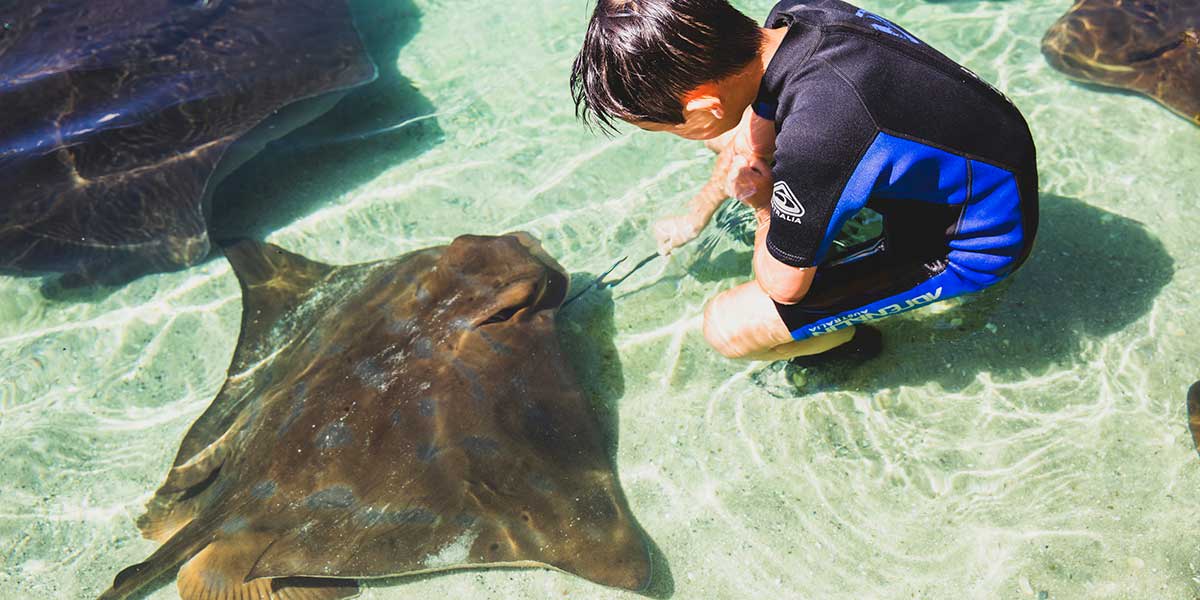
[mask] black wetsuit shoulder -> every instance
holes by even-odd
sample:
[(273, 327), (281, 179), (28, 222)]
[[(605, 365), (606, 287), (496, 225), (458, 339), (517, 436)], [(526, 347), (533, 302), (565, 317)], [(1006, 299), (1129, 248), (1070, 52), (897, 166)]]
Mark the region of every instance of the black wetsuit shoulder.
[(755, 106), (756, 113), (775, 121), (778, 132), (772, 226), (767, 247), (778, 260), (794, 266), (818, 265), (844, 221), (869, 202), (909, 200), (958, 207), (981, 197), (982, 190), (973, 190), (969, 174), (972, 164), (993, 165), (1010, 174), (1033, 172), (1033, 190), (1025, 195), (1037, 193), (1032, 140), (1020, 112), (998, 91), (903, 28), (883, 18), (838, 0), (780, 1), (766, 21), (766, 27), (790, 29), (765, 74)]

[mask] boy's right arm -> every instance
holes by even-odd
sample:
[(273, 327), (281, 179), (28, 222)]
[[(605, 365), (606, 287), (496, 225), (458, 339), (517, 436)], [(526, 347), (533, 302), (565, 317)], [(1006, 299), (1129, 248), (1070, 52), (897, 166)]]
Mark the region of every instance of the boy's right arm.
[(659, 253), (665, 255), (695, 239), (711, 220), (719, 208), (729, 196), (727, 192), (727, 180), (732, 160), (732, 152), (733, 144), (729, 144), (719, 154), (712, 176), (700, 191), (690, 200), (684, 214), (663, 218), (656, 222), (653, 227), (653, 234), (656, 240)]
[(721, 144), (710, 144), (709, 148), (720, 149), (716, 164), (708, 182), (688, 204), (686, 214), (664, 218), (655, 223), (653, 230), (660, 254), (665, 255), (696, 238), (707, 225), (726, 199), (733, 197), (748, 204), (751, 197), (763, 191), (755, 187), (761, 175), (770, 172), (769, 161), (774, 151), (774, 123), (757, 115), (748, 108), (743, 119)]

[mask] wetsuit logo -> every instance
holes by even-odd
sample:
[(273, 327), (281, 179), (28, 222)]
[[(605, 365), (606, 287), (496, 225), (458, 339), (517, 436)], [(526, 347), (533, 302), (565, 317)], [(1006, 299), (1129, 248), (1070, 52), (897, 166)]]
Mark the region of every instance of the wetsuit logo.
[(781, 218), (790, 222), (796, 223), (800, 223), (800, 219), (806, 214), (806, 210), (799, 202), (787, 183), (783, 181), (779, 181), (774, 184), (772, 203), (772, 207), (775, 214)]
[(942, 299), (944, 288), (939, 286), (935, 291), (926, 293), (916, 297), (905, 300), (903, 304), (897, 303), (874, 310), (860, 310), (807, 328), (810, 335), (818, 335), (833, 332), (859, 324), (870, 322), (936, 302)]

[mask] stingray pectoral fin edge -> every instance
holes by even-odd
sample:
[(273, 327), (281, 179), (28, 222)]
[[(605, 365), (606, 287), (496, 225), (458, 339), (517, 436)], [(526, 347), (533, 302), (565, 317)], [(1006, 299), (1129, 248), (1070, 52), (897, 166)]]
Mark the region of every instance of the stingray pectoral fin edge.
[(185, 491), (202, 483), (221, 467), (230, 452), (230, 441), (232, 428), (210, 446), (194, 456), (185, 463), (172, 468), (158, 493), (165, 494)]
[(243, 600), (247, 598), (258, 598), (276, 600), (344, 600), (358, 596), (359, 589), (356, 581), (348, 579), (333, 579), (317, 577), (252, 578), (246, 574), (247, 565), (254, 562), (263, 549), (264, 543), (269, 544), (270, 534), (247, 533), (217, 540), (203, 549), (180, 569), (178, 577), (178, 590), (182, 600)]
[(196, 516), (199, 508), (194, 502), (188, 502), (189, 496), (199, 492), (208, 487), (216, 477), (229, 452), (231, 429), (209, 447), (194, 456), (187, 462), (171, 469), (165, 481), (148, 504), (145, 512), (137, 519), (137, 526), (145, 538), (161, 542), (166, 541)]
[(128, 567), (118, 573), (111, 588), (100, 595), (97, 600), (126, 600), (153, 587), (170, 572), (181, 565), (179, 581), (181, 600), (237, 600), (247, 597), (269, 597), (273, 600), (346, 600), (358, 596), (359, 589), (356, 581), (321, 578), (291, 577), (268, 579), (227, 579), (226, 583), (215, 589), (213, 583), (220, 579), (199, 573), (222, 559), (220, 542), (213, 546), (211, 523), (194, 521), (179, 532), (143, 562)]
[(126, 568), (117, 574), (111, 587), (99, 596), (97, 600), (125, 600), (138, 593), (144, 591), (209, 544), (212, 534), (212, 524), (193, 521), (178, 532), (144, 561)]
[[(223, 249), (241, 285), (243, 313), (238, 346), (228, 372), (231, 379), (276, 349), (265, 341), (270, 329), (282, 315), (302, 304), (316, 285), (335, 271), (335, 267), (309, 260), (272, 245), (246, 240), (238, 240)], [(197, 457), (227, 434), (237, 416), (255, 396), (238, 387), (235, 381), (227, 380), (226, 385), (202, 416), (194, 423), (182, 441), (174, 463), (175, 468), (189, 463), (198, 464)], [(169, 477), (168, 490), (189, 486), (176, 483)], [(181, 474), (173, 471), (172, 476)]]

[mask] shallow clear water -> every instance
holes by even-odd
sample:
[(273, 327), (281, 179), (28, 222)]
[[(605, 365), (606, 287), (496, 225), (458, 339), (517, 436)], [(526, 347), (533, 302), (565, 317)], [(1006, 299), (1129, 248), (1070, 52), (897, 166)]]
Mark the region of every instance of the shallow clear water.
[[(747, 278), (748, 248), (726, 238), (708, 255), (692, 249), (648, 267), (615, 292), (611, 312), (597, 299), (563, 318), (568, 333), (613, 340), (620, 368), (582, 368), (585, 384), (617, 416), (617, 467), (632, 509), (670, 567), (664, 590), (679, 598), (835, 597), (940, 598), (1192, 598), (1200, 593), (1200, 463), (1186, 431), (1183, 392), (1200, 373), (1197, 246), (1200, 130), (1145, 98), (1078, 87), (1051, 70), (1037, 51), (1041, 34), (1068, 7), (1065, 1), (866, 2), (996, 84), (1026, 113), (1039, 146), (1044, 211), (1039, 247), (1009, 287), (971, 301), (884, 322), (885, 356), (852, 372), (815, 373), (798, 396), (775, 367), (726, 362), (706, 349), (698, 329), (704, 299)], [(416, 0), (393, 6), (405, 20), (385, 38), (403, 45), (395, 62), (383, 64), (386, 103), (368, 110), (343, 110), (306, 134), (317, 140), (416, 119), (402, 129), (371, 140), (344, 140), (257, 160), (227, 185), (231, 207), (217, 218), (227, 230), (260, 236), (325, 263), (358, 263), (448, 241), (458, 234), (530, 230), (573, 272), (599, 272), (620, 256), (651, 253), (648, 224), (678, 208), (706, 179), (711, 157), (696, 144), (639, 132), (608, 139), (590, 134), (575, 122), (565, 80), (589, 10), (581, 0), (535, 0), (489, 5), (459, 0)], [(0, 589), (22, 598), (88, 598), (107, 586), (118, 569), (141, 559), (156, 546), (138, 537), (133, 521), (165, 473), (183, 433), (218, 391), (235, 345), (241, 308), (238, 285), (225, 260), (215, 260), (187, 271), (146, 277), (120, 289), (46, 298), (40, 279), (0, 278)], [(364, 598), (634, 597), (563, 574), (539, 570), (496, 570), (370, 583)], [(737, 3), (760, 18), (772, 3), (756, 0)], [(175, 598), (171, 585), (151, 597)]]

